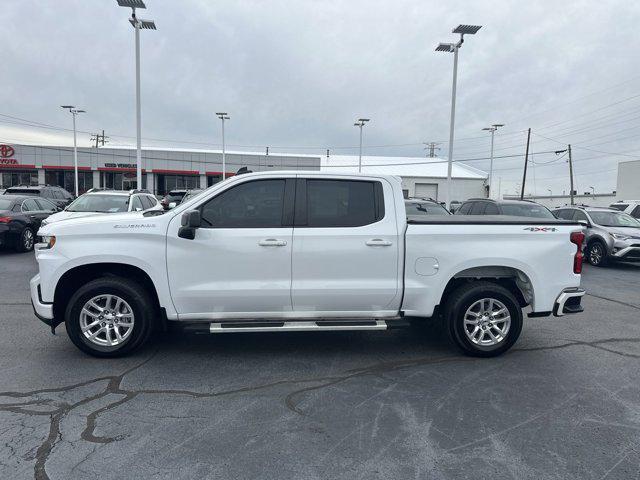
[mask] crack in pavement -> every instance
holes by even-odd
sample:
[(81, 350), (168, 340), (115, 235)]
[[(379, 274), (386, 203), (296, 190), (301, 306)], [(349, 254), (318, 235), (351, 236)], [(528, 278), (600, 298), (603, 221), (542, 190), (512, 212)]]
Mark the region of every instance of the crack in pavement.
[[(63, 419), (73, 410), (111, 395), (116, 395), (122, 397), (90, 412), (86, 417), (85, 427), (80, 435), (81, 439), (92, 444), (106, 444), (124, 439), (125, 436), (101, 437), (94, 434), (98, 419), (101, 415), (130, 401), (143, 394), (154, 395), (181, 395), (193, 398), (211, 398), (252, 392), (260, 390), (289, 385), (312, 384), (288, 393), (284, 400), (285, 406), (292, 412), (302, 416), (306, 415), (299, 407), (297, 397), (363, 376), (373, 376), (380, 377), (384, 373), (412, 367), (457, 362), (477, 362), (483, 359), (461, 356), (425, 357), (415, 359), (380, 362), (364, 367), (347, 370), (341, 374), (294, 379), (287, 379), (217, 392), (204, 392), (176, 389), (126, 389), (121, 386), (125, 376), (142, 367), (154, 358), (157, 350), (148, 357), (119, 375), (110, 375), (98, 377), (71, 385), (20, 392), (0, 392), (0, 397), (7, 397), (13, 399), (28, 399), (23, 402), (15, 401), (7, 403), (0, 403), (0, 410), (19, 414), (37, 416), (49, 416), (50, 422), (49, 433), (37, 450), (35, 457), (34, 476), (36, 480), (49, 480), (45, 467), (48, 459), (55, 445), (62, 440), (60, 425)], [(512, 349), (509, 354), (564, 349), (576, 346), (590, 347), (625, 357), (639, 359), (640, 355), (606, 348), (606, 345), (620, 343), (640, 343), (640, 338), (608, 338), (589, 342), (568, 338), (566, 343), (557, 345)], [(64, 393), (100, 382), (107, 382), (106, 386), (99, 392), (74, 403), (62, 402), (54, 405), (52, 399), (29, 399), (29, 397), (50, 393)], [(636, 309), (640, 307), (597, 295), (587, 294), (593, 297), (624, 305)], [(51, 407), (51, 410), (33, 410), (33, 406)], [(26, 303), (16, 303), (16, 305), (26, 305)]]

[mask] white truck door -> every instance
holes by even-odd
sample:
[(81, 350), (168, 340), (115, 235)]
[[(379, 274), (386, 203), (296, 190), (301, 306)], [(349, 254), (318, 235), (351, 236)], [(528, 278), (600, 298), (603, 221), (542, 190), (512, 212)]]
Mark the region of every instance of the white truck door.
[(292, 299), (294, 312), (327, 312), (328, 316), (370, 315), (372, 311), (387, 315), (399, 307), (400, 290), (398, 286), (399, 238), (395, 216), (394, 203), (390, 201), (385, 205), (385, 198), (392, 198), (392, 189), (390, 183), (374, 180), (315, 178), (297, 179), (293, 245), (292, 276)]
[(222, 318), (266, 316), (281, 316), (292, 309), (290, 296), (294, 179), (277, 178), (246, 181), (232, 186), (200, 205), (202, 223), (193, 240), (178, 237), (177, 232), (180, 225), (180, 215), (172, 220), (167, 237), (167, 265), (171, 297), (181, 319)]

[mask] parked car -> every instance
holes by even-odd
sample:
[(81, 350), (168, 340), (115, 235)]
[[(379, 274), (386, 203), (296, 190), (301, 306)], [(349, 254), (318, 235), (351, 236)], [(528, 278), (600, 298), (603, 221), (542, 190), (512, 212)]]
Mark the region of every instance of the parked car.
[(198, 195), (204, 191), (203, 189), (190, 189), (192, 190), (188, 190), (179, 203), (184, 203)]
[(43, 220), (58, 211), (58, 207), (48, 200), (31, 196), (17, 195), (1, 195), (0, 200), (0, 246), (12, 247), (19, 252), (25, 252), (33, 249), (36, 238), (36, 234)]
[(5, 190), (4, 194), (19, 195), (27, 195), (40, 197), (48, 200), (60, 208), (64, 208), (72, 202), (75, 197), (62, 187), (46, 185), (47, 186), (18, 186), (10, 187)]
[(424, 216), (407, 220), (400, 178), (394, 176), (325, 174), (318, 172), (262, 172), (239, 175), (211, 187), (193, 200), (155, 217), (146, 213), (115, 214), (54, 223), (40, 228), (43, 241), (35, 250), (40, 272), (30, 280), (31, 296), (37, 316), (53, 329), (64, 321), (71, 341), (84, 352), (101, 357), (119, 356), (137, 350), (150, 336), (153, 330), (176, 326), (206, 333), (350, 330), (380, 330), (407, 325), (410, 318), (424, 322), (440, 315), (452, 340), (465, 354), (487, 357), (505, 353), (521, 335), (524, 306), (530, 306), (529, 316), (560, 316), (581, 311), (582, 225), (570, 220), (509, 218), (498, 222), (492, 217)]
[(633, 200), (629, 201), (618, 201), (608, 207), (614, 209), (624, 212), (628, 214), (637, 219), (640, 219), (640, 200)]
[(184, 189), (178, 190), (172, 190), (167, 193), (160, 202), (162, 206), (165, 210), (168, 210), (175, 207), (175, 206), (179, 205), (185, 195), (187, 194), (188, 190)]
[(414, 198), (405, 199), (405, 207), (407, 216), (419, 215), (450, 215), (450, 212), (442, 205), (436, 201), (431, 199)]
[(559, 219), (571, 220), (580, 222), (586, 227), (585, 248), (586, 257), (593, 266), (601, 266), (612, 260), (640, 261), (640, 221), (627, 214), (615, 209), (596, 207), (573, 206), (559, 208), (553, 212)]
[(455, 200), (454, 200), (450, 202), (449, 209), (450, 213), (454, 214), (458, 208), (462, 205), (462, 202)]
[(501, 215), (547, 219), (554, 218), (553, 213), (546, 207), (537, 203), (529, 201), (511, 200), (497, 200), (482, 198), (466, 200), (455, 212), (459, 215)]
[(72, 218), (136, 211), (143, 212), (151, 210), (162, 210), (162, 207), (158, 201), (152, 194), (146, 193), (136, 190), (125, 191), (107, 190), (94, 190), (80, 196), (62, 211), (51, 216), (43, 222), (43, 225)]

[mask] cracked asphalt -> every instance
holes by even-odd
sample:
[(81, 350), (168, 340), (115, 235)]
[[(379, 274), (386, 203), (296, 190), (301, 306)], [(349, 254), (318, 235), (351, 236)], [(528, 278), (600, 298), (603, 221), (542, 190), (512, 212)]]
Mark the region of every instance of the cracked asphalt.
[(62, 326), (55, 336), (31, 314), (27, 280), (37, 271), (33, 254), (0, 253), (0, 479), (207, 479), (393, 479), (631, 479), (640, 477), (640, 265), (620, 265), (598, 269), (586, 267), (582, 282), (588, 292), (583, 314), (560, 318), (527, 319), (519, 342), (508, 354), (496, 359), (473, 359), (459, 355), (433, 326), (386, 332), (247, 334), (208, 336), (168, 333), (132, 357), (104, 361), (85, 356), (69, 342)]

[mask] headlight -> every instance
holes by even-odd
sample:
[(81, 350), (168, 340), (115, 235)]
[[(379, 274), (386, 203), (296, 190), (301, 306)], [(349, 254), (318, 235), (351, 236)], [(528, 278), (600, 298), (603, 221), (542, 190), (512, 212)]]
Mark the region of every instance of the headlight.
[(36, 246), (39, 250), (48, 249), (52, 249), (56, 242), (56, 237), (52, 235), (50, 236), (42, 236), (42, 242), (38, 243)]
[(46, 219), (41, 222), (41, 227), (47, 225), (48, 223)]
[(622, 241), (631, 239), (632, 237), (627, 235), (615, 233), (610, 234), (616, 239), (618, 240), (622, 240)]

